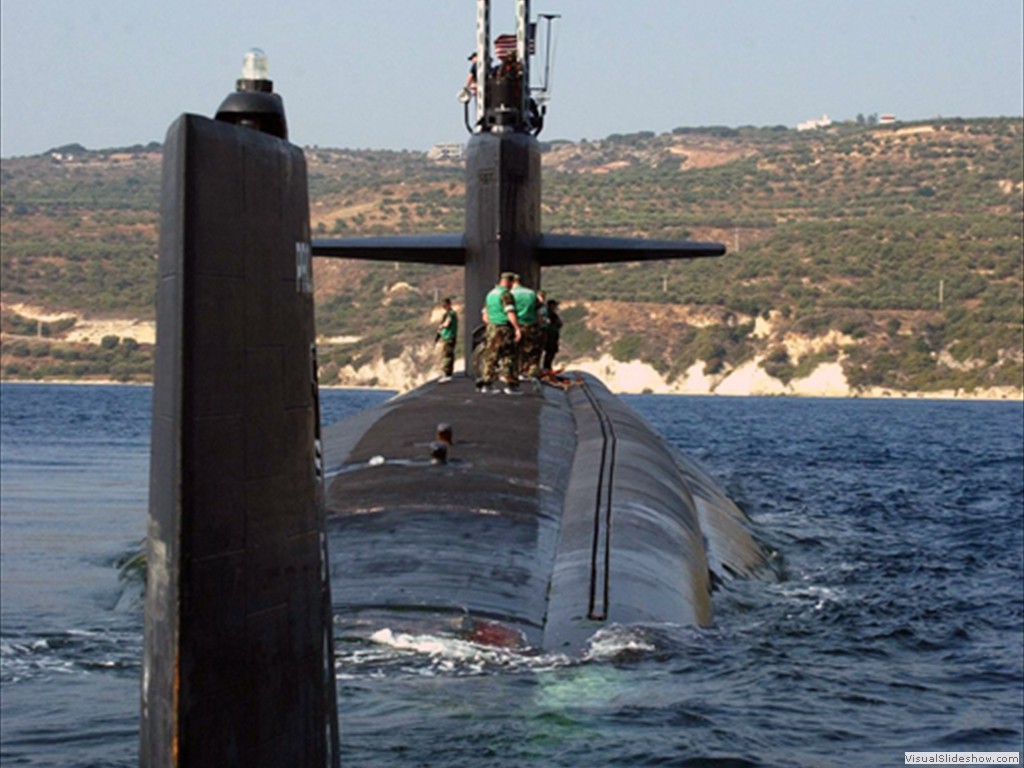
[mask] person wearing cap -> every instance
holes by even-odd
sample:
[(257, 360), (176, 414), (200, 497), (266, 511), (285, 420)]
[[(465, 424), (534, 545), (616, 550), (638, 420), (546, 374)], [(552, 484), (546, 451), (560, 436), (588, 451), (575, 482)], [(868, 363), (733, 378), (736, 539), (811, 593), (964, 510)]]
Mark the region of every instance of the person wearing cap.
[(493, 391), (493, 383), (498, 373), (503, 373), (505, 380), (504, 393), (509, 394), (519, 394), (517, 370), (515, 369), (516, 347), (522, 336), (517, 318), (515, 302), (510, 290), (514, 274), (507, 272), (501, 274), (498, 284), (487, 294), (481, 312), (483, 320), (487, 326), (481, 378), (477, 385), (481, 392), (488, 393)]
[(452, 301), (450, 297), (446, 297), (442, 303), (444, 313), (440, 324), (437, 329), (435, 344), (438, 350), (438, 355), (442, 369), (442, 374), (438, 380), (439, 384), (451, 381), (453, 373), (455, 350), (458, 328), (458, 316), (452, 306)]
[(537, 292), (521, 284), (520, 276), (516, 274), (513, 278), (511, 292), (515, 303), (517, 319), (522, 333), (522, 340), (519, 346), (519, 373), (523, 376), (534, 379), (539, 377), (540, 358), (542, 352), (538, 312), (538, 299)]
[(543, 361), (541, 367), (543, 371), (551, 372), (554, 358), (559, 350), (559, 342), (560, 332), (563, 322), (557, 312), (559, 301), (552, 299), (547, 301), (546, 312), (546, 323), (543, 334)]

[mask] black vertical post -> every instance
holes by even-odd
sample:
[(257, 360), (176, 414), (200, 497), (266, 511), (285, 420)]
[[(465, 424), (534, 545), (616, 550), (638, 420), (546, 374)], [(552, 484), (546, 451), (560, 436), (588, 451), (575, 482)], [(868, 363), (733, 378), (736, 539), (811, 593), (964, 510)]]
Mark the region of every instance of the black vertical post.
[(158, 330), (154, 396), (140, 756), (141, 766), (275, 765), (337, 766), (338, 760), (329, 587), (320, 461), (307, 181), (302, 150), (283, 140), (245, 128), (186, 114), (170, 128), (165, 145), (159, 265)]

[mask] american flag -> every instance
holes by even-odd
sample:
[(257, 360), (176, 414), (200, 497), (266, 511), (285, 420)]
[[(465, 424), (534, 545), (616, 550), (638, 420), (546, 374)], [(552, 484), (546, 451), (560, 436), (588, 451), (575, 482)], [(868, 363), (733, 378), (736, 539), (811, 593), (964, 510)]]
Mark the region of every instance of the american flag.
[[(516, 52), (517, 42), (517, 35), (508, 33), (497, 36), (494, 42), (494, 52), (496, 57), (501, 58)], [(531, 56), (536, 54), (536, 24), (530, 24), (528, 38), (528, 51)]]

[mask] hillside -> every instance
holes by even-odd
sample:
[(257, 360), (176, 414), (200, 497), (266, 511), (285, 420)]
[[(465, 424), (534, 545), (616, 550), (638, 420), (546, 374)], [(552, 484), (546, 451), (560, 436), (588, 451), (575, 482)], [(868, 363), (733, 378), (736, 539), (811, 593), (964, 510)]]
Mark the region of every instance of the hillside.
[[(881, 127), (838, 124), (826, 132), (798, 132), (781, 128), (709, 128), (610, 136), (600, 141), (545, 143), (544, 226), (547, 231), (720, 240), (731, 250), (722, 260), (549, 269), (544, 288), (562, 301), (567, 323), (562, 359), (591, 367), (628, 389), (626, 374), (657, 391), (754, 391), (768, 393), (986, 392), (1005, 395), (1022, 387), (1022, 283), (1024, 272), (1024, 126), (1020, 119), (950, 120)], [(151, 355), (160, 147), (153, 145), (99, 151), (67, 146), (39, 156), (0, 161), (2, 189), (2, 351), (0, 370), (4, 378), (147, 378)], [(430, 377), (431, 312), (439, 295), (461, 293), (460, 269), (318, 260), (315, 270), (322, 381), (406, 387)], [(420, 153), (308, 148), (312, 227), (316, 234), (359, 235), (462, 230), (464, 189), (461, 164), (435, 164)], [(831, 385), (815, 391), (814, 372), (829, 372)]]

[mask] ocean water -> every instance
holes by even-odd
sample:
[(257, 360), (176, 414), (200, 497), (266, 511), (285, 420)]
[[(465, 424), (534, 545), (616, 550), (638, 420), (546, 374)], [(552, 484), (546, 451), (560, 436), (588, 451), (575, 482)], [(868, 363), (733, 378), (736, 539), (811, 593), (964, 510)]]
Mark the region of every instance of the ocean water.
[[(715, 627), (611, 627), (595, 636), (584, 660), (486, 649), (447, 638), (381, 632), (371, 641), (338, 631), (336, 663), (343, 763), (351, 766), (851, 766), (902, 764), (904, 750), (1021, 751), (1024, 738), (1024, 408), (1020, 403), (702, 398), (637, 396), (625, 398), (670, 441), (700, 461), (750, 515), (756, 535), (777, 553), (779, 578), (728, 583), (715, 597)], [(0, 762), (5, 766), (131, 766), (136, 765), (142, 610), (138, 575), (122, 577), (118, 564), (135, 551), (146, 527), (150, 389), (141, 387), (1, 385), (0, 410)], [(328, 423), (388, 396), (378, 392), (324, 391), (324, 421)]]

